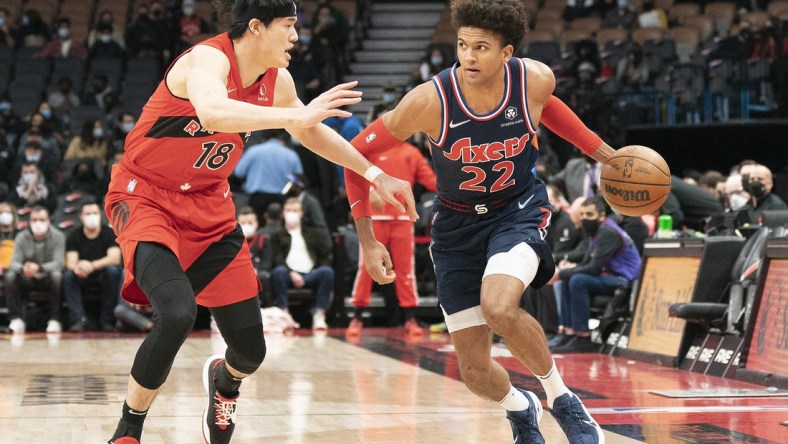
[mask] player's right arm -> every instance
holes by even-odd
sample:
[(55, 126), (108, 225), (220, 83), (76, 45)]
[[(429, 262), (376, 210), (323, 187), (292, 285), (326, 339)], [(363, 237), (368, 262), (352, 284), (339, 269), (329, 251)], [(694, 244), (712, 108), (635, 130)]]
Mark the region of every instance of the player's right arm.
[[(188, 98), (194, 107), (200, 122), (206, 130), (219, 132), (236, 133), (275, 128), (305, 128), (314, 126), (330, 116), (347, 117), (348, 113), (337, 108), (342, 106), (358, 102), (360, 98), (360, 92), (350, 90), (356, 83), (347, 83), (334, 88), (331, 97), (326, 98), (319, 109), (310, 109), (308, 113), (303, 109), (279, 107), (264, 107), (228, 98), (226, 83), (230, 70), (230, 63), (226, 55), (218, 49), (205, 45), (197, 45), (174, 66), (167, 78), (167, 84), (176, 96)], [(182, 67), (177, 65), (183, 61)]]
[[(371, 124), (351, 141), (352, 145), (368, 158), (374, 154), (388, 149), (418, 132), (423, 132), (434, 138), (438, 137), (441, 117), (440, 102), (432, 82), (428, 82), (418, 86), (404, 96), (398, 105)], [(364, 259), (367, 270), (379, 266), (379, 258), (372, 254), (365, 254), (369, 251), (375, 252), (382, 247), (375, 238), (371, 220), (371, 209), (369, 203), (369, 184), (364, 178), (345, 168), (346, 190), (355, 222), (359, 241), (365, 252)]]

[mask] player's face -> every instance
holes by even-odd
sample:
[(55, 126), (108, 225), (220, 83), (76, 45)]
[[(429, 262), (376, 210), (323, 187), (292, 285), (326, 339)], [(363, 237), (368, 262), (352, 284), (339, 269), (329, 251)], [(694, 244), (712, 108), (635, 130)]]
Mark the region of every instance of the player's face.
[(474, 27), (461, 27), (458, 32), (457, 54), (463, 74), (463, 79), (472, 84), (486, 83), (500, 75), (504, 64), (512, 57), (513, 49), (511, 45), (502, 46), (500, 37), (490, 31)]
[(273, 20), (268, 27), (264, 27), (261, 22), (259, 25), (259, 31), (258, 47), (269, 65), (278, 68), (287, 68), (291, 59), (289, 52), (299, 38), (295, 29), (296, 17), (282, 17)]

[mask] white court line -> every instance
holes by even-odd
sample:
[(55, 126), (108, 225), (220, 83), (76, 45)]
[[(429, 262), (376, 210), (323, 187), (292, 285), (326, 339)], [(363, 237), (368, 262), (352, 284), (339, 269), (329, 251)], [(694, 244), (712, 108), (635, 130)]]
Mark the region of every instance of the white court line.
[(788, 406), (764, 405), (762, 406), (687, 406), (665, 407), (623, 407), (601, 408), (588, 408), (589, 413), (602, 415), (609, 414), (634, 413), (712, 413), (721, 412), (725, 413), (740, 412), (765, 411), (788, 411)]

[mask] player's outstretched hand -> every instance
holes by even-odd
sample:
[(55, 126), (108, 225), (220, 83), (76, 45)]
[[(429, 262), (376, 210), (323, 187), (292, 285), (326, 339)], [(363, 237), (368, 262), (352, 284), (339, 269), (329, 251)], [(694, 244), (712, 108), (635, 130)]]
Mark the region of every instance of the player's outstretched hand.
[(387, 284), (394, 281), (396, 274), (393, 270), (392, 262), (388, 251), (385, 246), (375, 240), (363, 245), (363, 256), (365, 264), (365, 269), (373, 280), (379, 284)]
[[(410, 184), (407, 182), (382, 173), (375, 178), (374, 183), (377, 192), (382, 199), (395, 207), (402, 213), (406, 213), (412, 222), (418, 221), (418, 214), (416, 210), (415, 201)], [(403, 199), (404, 205), (398, 199), (398, 197)]]
[(299, 114), (300, 126), (304, 128), (313, 127), (329, 117), (350, 117), (352, 113), (340, 109), (341, 107), (359, 103), (361, 99), (362, 92), (351, 89), (357, 86), (358, 81), (339, 84), (321, 94), (304, 107)]

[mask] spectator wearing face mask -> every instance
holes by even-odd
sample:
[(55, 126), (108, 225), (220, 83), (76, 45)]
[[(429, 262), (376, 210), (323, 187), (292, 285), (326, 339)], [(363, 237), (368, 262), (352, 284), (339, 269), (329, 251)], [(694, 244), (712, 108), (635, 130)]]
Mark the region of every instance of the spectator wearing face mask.
[(637, 15), (629, 6), (629, 0), (616, 0), (616, 8), (609, 10), (604, 17), (602, 28), (612, 28), (625, 29), (629, 30), (634, 28), (637, 21)]
[(56, 20), (56, 38), (52, 41), (46, 44), (40, 52), (36, 53), (36, 57), (50, 59), (63, 59), (67, 58), (86, 59), (88, 55), (88, 51), (82, 42), (73, 41), (70, 25), (70, 20), (64, 17)]
[(750, 196), (744, 189), (742, 183), (742, 176), (738, 174), (731, 174), (725, 181), (724, 197), (723, 204), (726, 210), (734, 211), (738, 211), (747, 206), (750, 200)]
[(21, 167), (19, 178), (17, 185), (12, 191), (10, 201), (18, 207), (25, 207), (44, 206), (49, 212), (54, 211), (57, 205), (57, 196), (53, 187), (47, 183), (45, 178), (38, 168), (36, 162), (25, 162)]
[(432, 49), (428, 55), (423, 60), (419, 67), (419, 72), (422, 82), (428, 81), (431, 78), (445, 69), (451, 66), (451, 61), (447, 60), (440, 48), (437, 47)]
[(65, 259), (66, 269), (63, 276), (63, 293), (71, 331), (84, 331), (88, 326), (83, 299), (84, 292), (91, 291), (100, 293), (100, 309), (99, 326), (102, 331), (113, 331), (115, 322), (113, 312), (118, 302), (122, 274), (120, 264), (121, 253), (113, 232), (102, 224), (100, 208), (97, 202), (87, 202), (82, 205), (80, 216), (81, 223), (67, 236)]
[(584, 200), (580, 208), (581, 222), (582, 228), (588, 238), (588, 251), (580, 263), (560, 262), (550, 283), (561, 287), (559, 293), (561, 297), (559, 334), (551, 343), (551, 350), (555, 353), (580, 353), (596, 351), (598, 347), (591, 342), (589, 326), (591, 296), (596, 295), (612, 295), (617, 288), (627, 285), (638, 276), (641, 265), (641, 258), (635, 244), (627, 233), (608, 215), (610, 212), (601, 196)]
[(381, 101), (375, 104), (369, 111), (366, 123), (368, 125), (373, 122), (382, 114), (395, 108), (401, 96), (399, 87), (393, 83), (388, 82), (383, 85)]
[(8, 271), (4, 276), (8, 309), (9, 327), (15, 334), (23, 334), (27, 329), (26, 314), (27, 297), (31, 289), (46, 290), (50, 296), (49, 305), (49, 320), (46, 328), (47, 332), (59, 332), (63, 329), (60, 322), (61, 306), (61, 289), (62, 269), (65, 253), (65, 238), (62, 232), (51, 226), (48, 209), (36, 205), (31, 211), (29, 229), (23, 230), (16, 235), (13, 257)]
[(125, 58), (126, 54), (124, 48), (113, 38), (113, 25), (105, 23), (98, 23), (95, 29), (95, 41), (91, 44), (89, 56), (91, 60), (111, 58), (120, 59)]
[(126, 111), (121, 114), (116, 122), (111, 135), (111, 150), (113, 154), (115, 153), (124, 151), (125, 143), (125, 139), (129, 132), (132, 130), (136, 123), (136, 117), (133, 113)]
[(290, 52), (291, 58), (288, 70), (291, 74), (295, 83), (298, 94), (306, 101), (311, 101), (324, 91), (325, 79), (322, 69), (311, 53), (305, 52), (301, 42), (297, 41)]
[(83, 125), (82, 132), (73, 138), (63, 158), (65, 159), (92, 158), (102, 166), (106, 165), (108, 146), (105, 137), (105, 133), (103, 125), (100, 120), (88, 120)]
[(48, 26), (41, 17), (40, 13), (34, 9), (27, 9), (21, 16), (18, 23), (14, 37), (16, 49), (23, 47), (28, 48), (39, 48), (44, 46), (51, 38), (51, 34)]
[(83, 104), (87, 106), (96, 106), (108, 112), (117, 104), (117, 95), (113, 88), (109, 83), (107, 76), (101, 73), (96, 73), (86, 87), (83, 93)]
[(80, 106), (80, 97), (74, 92), (72, 80), (68, 77), (62, 76), (64, 77), (59, 78), (57, 84), (57, 89), (48, 95), (47, 101), (52, 108), (59, 112), (67, 111)]
[(197, 42), (193, 39), (202, 34), (208, 33), (210, 29), (209, 25), (200, 17), (195, 14), (195, 4), (194, 0), (184, 0), (181, 6), (182, 14), (178, 22), (179, 28), (180, 49), (185, 49)]
[(40, 143), (33, 141), (28, 141), (25, 145), (22, 155), (17, 161), (15, 171), (20, 172), (24, 163), (35, 163), (39, 171), (43, 174), (46, 181), (54, 184), (56, 172), (58, 166), (56, 157), (52, 153), (48, 153), (44, 151)]
[(259, 228), (259, 222), (256, 214), (253, 208), (247, 206), (240, 209), (237, 218), (242, 230), (251, 254), (252, 262), (262, 286), (258, 296), (263, 307), (269, 307), (274, 305), (271, 295), (271, 285), (270, 281), (272, 262), (272, 253), (271, 244), (268, 238)]
[(92, 48), (94, 44), (98, 39), (99, 29), (102, 26), (108, 26), (112, 28), (111, 39), (116, 42), (125, 50), (125, 30), (122, 24), (117, 26), (114, 22), (114, 17), (112, 12), (108, 10), (105, 10), (100, 13), (98, 21), (95, 28), (91, 30), (88, 36), (87, 43), (88, 47)]
[(330, 298), (334, 283), (334, 271), (331, 266), (332, 258), (331, 251), (322, 239), (320, 231), (314, 228), (303, 227), (301, 223), (302, 217), (301, 203), (298, 198), (292, 197), (286, 200), (283, 208), (284, 220), (284, 228), (271, 236), (274, 268), (271, 277), (272, 291), (276, 306), (287, 311), (288, 301), (287, 289), (308, 287), (315, 291), (316, 307), (313, 319), (312, 329), (327, 329), (325, 314), (330, 304)]
[(14, 30), (11, 23), (10, 16), (10, 11), (6, 8), (2, 7), (4, 8), (0, 8), (0, 48), (13, 48), (15, 45), (14, 34)]
[(773, 183), (773, 176), (771, 170), (767, 167), (763, 165), (756, 165), (749, 171), (749, 175), (746, 187), (751, 199), (745, 209), (749, 222), (753, 224), (760, 223), (764, 211), (771, 210), (780, 210), (787, 209), (786, 203), (778, 196), (772, 193)]
[(99, 177), (96, 172), (95, 161), (89, 158), (84, 158), (77, 161), (71, 170), (67, 172), (67, 177), (62, 188), (62, 193), (84, 193), (93, 196), (100, 196), (105, 194), (104, 183)]

